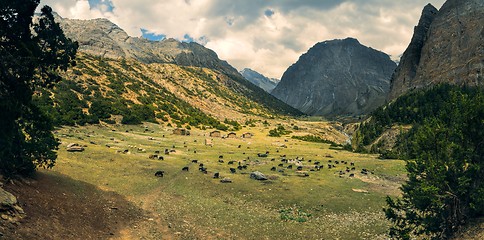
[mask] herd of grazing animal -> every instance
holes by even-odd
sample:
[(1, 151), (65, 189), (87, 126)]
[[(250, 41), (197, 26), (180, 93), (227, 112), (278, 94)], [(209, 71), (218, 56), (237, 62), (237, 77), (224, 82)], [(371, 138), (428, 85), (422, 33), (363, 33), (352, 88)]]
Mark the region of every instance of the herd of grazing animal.
[[(310, 160), (306, 160), (302, 157), (297, 156), (292, 159), (287, 158), (286, 154), (281, 155), (279, 155), (281, 163), (271, 167), (269, 171), (277, 172), (285, 174), (285, 170), (292, 170), (296, 172), (297, 176), (308, 177), (310, 172), (322, 171), (325, 167), (321, 160), (317, 161)], [(355, 162), (350, 162), (342, 160), (334, 160), (332, 155), (327, 155), (324, 157), (332, 159), (327, 160), (327, 167), (326, 169), (334, 171), (335, 175), (342, 177), (346, 175), (351, 178), (355, 177), (356, 171)], [(238, 171), (242, 172), (247, 169), (249, 165), (245, 163), (252, 158), (248, 155), (246, 160), (239, 161), (231, 160), (226, 161), (227, 165), (234, 165), (239, 164), (235, 167), (231, 166), (228, 167), (228, 172), (235, 175)], [(198, 170), (204, 174), (208, 174), (208, 169), (204, 164), (199, 162), (199, 160), (193, 159), (190, 164), (198, 164)], [(149, 159), (164, 160), (164, 157), (159, 154), (164, 151), (156, 150), (153, 154), (149, 155)], [(257, 153), (257, 158), (268, 158), (270, 154), (268, 150), (264, 153)], [(165, 149), (164, 153), (166, 156), (177, 151), (173, 150), (177, 147), (174, 144), (171, 149)], [(164, 177), (165, 171), (161, 170), (155, 172), (155, 177)], [(367, 175), (372, 172), (364, 168), (363, 167), (359, 173), (363, 175)], [(224, 155), (218, 155), (218, 163), (221, 164), (225, 163), (224, 159)], [(213, 178), (216, 179), (222, 178), (219, 172), (213, 172)], [(185, 166), (180, 170), (188, 172), (189, 170), (189, 166)], [(269, 161), (275, 162), (276, 158), (272, 157)], [(184, 142), (184, 147), (187, 148), (186, 142)], [(241, 144), (236, 147), (241, 149)], [(279, 154), (279, 148), (275, 151)], [(304, 164), (304, 162), (308, 163), (310, 164)]]
[[(270, 171), (284, 173), (284, 169), (291, 169), (296, 168), (296, 173), (302, 177), (309, 177), (309, 172), (319, 171), (324, 168), (324, 165), (319, 161), (306, 160), (312, 165), (304, 165), (303, 163), (305, 160), (301, 157), (297, 157), (293, 159), (287, 159), (285, 155), (281, 155), (281, 163), (276, 166), (271, 166)], [(354, 162), (349, 162), (342, 160), (328, 160), (327, 169), (335, 169), (335, 172), (340, 178), (347, 174), (351, 178), (355, 177), (356, 166)], [(248, 169), (248, 164), (245, 164), (246, 160), (239, 161), (229, 160), (226, 165), (235, 165), (237, 162), (237, 167), (229, 167), (228, 169), (231, 174), (235, 174), (239, 171), (242, 171)], [(191, 164), (198, 164), (199, 171), (205, 174), (208, 174), (208, 170), (206, 166), (197, 159), (192, 159)], [(160, 177), (164, 177), (164, 171), (157, 171), (154, 176)], [(214, 172), (213, 177), (215, 179), (221, 179), (220, 172)], [(223, 155), (219, 155), (218, 160), (219, 164), (225, 163)], [(364, 168), (362, 168), (360, 174), (366, 175), (371, 172)], [(269, 152), (263, 154), (259, 153), (256, 156), (265, 158), (269, 156)], [(182, 171), (189, 172), (189, 166), (183, 166)], [(151, 159), (157, 159), (158, 155), (154, 154), (149, 157)], [(343, 167), (343, 170), (337, 170), (338, 165), (339, 166)], [(270, 162), (275, 161), (273, 157)], [(250, 157), (246, 158), (250, 160)], [(348, 167), (349, 164), (352, 167)], [(308, 171), (302, 171), (307, 169)]]

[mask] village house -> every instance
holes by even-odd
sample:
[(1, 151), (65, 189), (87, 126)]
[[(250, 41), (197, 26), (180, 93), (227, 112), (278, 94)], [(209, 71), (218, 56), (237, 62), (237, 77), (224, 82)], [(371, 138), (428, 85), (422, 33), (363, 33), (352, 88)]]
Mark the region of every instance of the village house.
[(210, 132), (210, 137), (221, 137), (221, 132), (217, 130)]
[(190, 133), (187, 129), (181, 128), (177, 128), (173, 130), (173, 134), (177, 135), (188, 136), (190, 135)]
[(242, 134), (242, 138), (250, 138), (254, 135), (252, 133), (248, 132)]

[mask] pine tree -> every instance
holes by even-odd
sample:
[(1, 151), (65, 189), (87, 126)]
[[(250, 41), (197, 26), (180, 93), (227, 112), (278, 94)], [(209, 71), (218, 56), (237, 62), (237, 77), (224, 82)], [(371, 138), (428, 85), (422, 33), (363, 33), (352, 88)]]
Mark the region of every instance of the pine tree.
[(408, 172), (408, 179), (401, 189), (403, 193), (402, 198), (398, 199), (387, 198), (388, 207), (385, 211), (386, 215), (393, 223), (390, 233), (392, 237), (402, 239), (410, 239), (418, 235), (433, 239), (444, 239), (450, 237), (463, 225), (467, 223), (470, 219), (484, 216), (484, 162), (484, 95), (481, 90), (447, 88), (449, 98), (440, 107), (436, 115), (427, 117), (422, 124), (415, 126), (407, 136), (407, 148), (414, 160), (407, 160), (406, 168)]
[(38, 89), (51, 87), (61, 79), (58, 74), (59, 71), (64, 71), (71, 65), (75, 64), (74, 60), (78, 45), (65, 37), (59, 25), (55, 23), (51, 8), (45, 5), (41, 10), (41, 14), (34, 23), (34, 12), (39, 4), (39, 0), (0, 1), (0, 139), (0, 172), (8, 176), (19, 174), (31, 174), (37, 166), (46, 167), (51, 167), (55, 164), (56, 155), (55, 150), (59, 144), (52, 134), (52, 123), (41, 110), (32, 103), (32, 96)]

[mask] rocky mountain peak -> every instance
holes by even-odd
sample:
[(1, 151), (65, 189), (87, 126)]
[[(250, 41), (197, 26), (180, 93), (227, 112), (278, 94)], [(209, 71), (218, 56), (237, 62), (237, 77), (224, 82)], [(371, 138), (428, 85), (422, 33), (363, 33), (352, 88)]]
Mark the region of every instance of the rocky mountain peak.
[(117, 59), (118, 58), (129, 58), (137, 60), (144, 63), (172, 63), (185, 66), (205, 67), (229, 74), (241, 77), (237, 70), (228, 64), (226, 61), (220, 60), (215, 52), (197, 43), (184, 43), (172, 38), (165, 39), (161, 41), (151, 41), (144, 38), (132, 37), (128, 35), (125, 31), (115, 24), (107, 19), (102, 18), (89, 20), (80, 20), (63, 18), (58, 16), (57, 20), (68, 37), (79, 42), (79, 51), (93, 55)]
[(479, 86), (483, 85), (482, 73), (484, 65), (484, 17), (484, 0), (447, 0), (438, 12), (433, 6), (427, 5), (422, 12), (422, 16), (418, 24), (415, 28), (413, 37), (408, 47), (402, 56), (400, 64), (392, 77), (389, 101), (409, 91), (430, 86), (441, 83), (447, 83), (459, 85)]
[(255, 85), (270, 93), (276, 86), (279, 81), (276, 79), (272, 79), (265, 76), (253, 70), (248, 68), (244, 68), (244, 69), (240, 71), (241, 75), (246, 79)]
[(347, 38), (321, 42), (316, 44), (300, 57), (298, 61), (287, 69), (277, 87), (271, 93), (283, 101), (309, 115), (335, 116), (340, 115), (358, 115), (368, 113), (384, 103), (389, 87), (389, 81), (396, 65), (386, 54), (360, 44), (358, 40), (353, 38)]

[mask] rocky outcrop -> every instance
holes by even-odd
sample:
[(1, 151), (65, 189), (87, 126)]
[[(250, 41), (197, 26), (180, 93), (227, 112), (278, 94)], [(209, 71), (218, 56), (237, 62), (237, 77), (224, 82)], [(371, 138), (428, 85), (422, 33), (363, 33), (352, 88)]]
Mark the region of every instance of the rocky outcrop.
[[(17, 198), (9, 192), (4, 190), (1, 186), (0, 188), (0, 221), (13, 222), (18, 222), (25, 215), (24, 211), (19, 205), (17, 201)], [(0, 230), (2, 230), (2, 224), (0, 224)], [(1, 240), (1, 236), (0, 234), (0, 238)]]
[(389, 90), (390, 78), (396, 66), (387, 54), (362, 45), (356, 39), (348, 38), (343, 40), (334, 40), (322, 42), (315, 45), (306, 53), (301, 56), (298, 61), (287, 69), (280, 82), (271, 94), (290, 105), (309, 115), (335, 116), (346, 115), (356, 115), (367, 114), (384, 103)]
[(93, 55), (116, 59), (119, 58), (130, 58), (135, 59), (144, 63), (173, 63), (178, 65), (204, 67), (220, 71), (224, 73), (239, 75), (238, 71), (225, 61), (219, 59), (215, 52), (195, 42), (188, 43), (178, 41), (174, 39), (167, 39), (160, 41), (151, 41), (143, 38), (133, 37), (129, 36), (125, 31), (107, 19), (80, 20), (63, 18), (56, 14), (56, 21), (59, 22), (66, 36), (79, 42), (79, 51)]
[[(417, 26), (414, 29), (414, 34), (408, 47), (400, 59), (399, 65), (396, 70), (392, 77), (392, 81), (391, 90), (388, 97), (392, 98), (401, 94), (401, 90), (410, 88), (407, 85), (411, 82), (406, 79), (413, 79), (415, 76), (417, 68), (419, 64), (421, 55), (421, 51), (427, 36), (428, 31), (433, 20), (438, 11), (435, 7), (429, 4), (422, 10), (422, 15)], [(395, 79), (400, 79), (403, 81), (395, 81)]]
[(270, 93), (276, 86), (278, 82), (278, 80), (269, 78), (251, 69), (247, 68), (246, 68), (241, 71), (240, 72), (243, 77), (255, 85), (261, 88), (267, 92)]
[(484, 0), (447, 0), (439, 11), (429, 4), (423, 10), (421, 19), (416, 27), (410, 44), (402, 56), (400, 64), (392, 77), (391, 88), (388, 99), (392, 100), (409, 91), (430, 86), (441, 83), (447, 83), (459, 85), (478, 86), (483, 86), (484, 49)]
[(267, 180), (267, 178), (263, 173), (256, 171), (255, 172), (251, 172), (250, 174), (250, 178), (255, 180), (264, 181), (262, 180)]
[(69, 152), (83, 152), (85, 150), (84, 147), (79, 145), (80, 144), (75, 143), (71, 143), (67, 145), (66, 150)]

